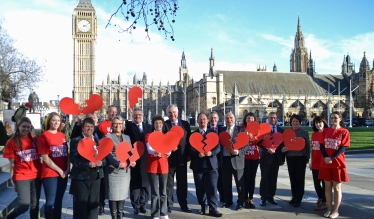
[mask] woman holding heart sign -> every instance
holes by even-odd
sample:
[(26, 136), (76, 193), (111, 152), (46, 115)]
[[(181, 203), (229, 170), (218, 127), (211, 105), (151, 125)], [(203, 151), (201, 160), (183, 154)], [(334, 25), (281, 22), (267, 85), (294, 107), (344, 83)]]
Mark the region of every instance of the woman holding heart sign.
[(114, 144), (113, 150), (106, 158), (108, 165), (105, 166), (105, 175), (106, 195), (109, 201), (109, 206), (112, 218), (113, 219), (118, 219), (122, 218), (122, 213), (124, 206), (125, 200), (128, 196), (128, 193), (130, 181), (130, 170), (129, 166), (135, 166), (136, 162), (127, 162), (120, 161), (116, 154), (116, 150), (118, 145), (122, 142), (127, 142), (129, 145), (129, 150), (131, 147), (131, 143), (129, 135), (122, 134), (123, 127), (123, 119), (119, 116), (114, 116), (111, 122), (112, 133), (107, 134), (106, 137), (112, 139)]
[[(166, 190), (167, 186), (168, 174), (169, 170), (168, 159), (172, 151), (163, 154), (157, 151), (158, 149), (157, 145), (151, 145), (148, 141), (149, 137), (152, 133), (146, 134), (146, 140), (145, 140), (148, 152), (147, 167), (148, 176), (150, 184), (151, 190), (151, 217), (155, 219), (161, 216), (165, 219), (169, 218), (168, 217), (167, 200), (167, 194)], [(159, 115), (155, 115), (152, 119), (152, 127), (155, 132), (162, 132), (164, 125), (164, 119)]]
[(287, 134), (288, 130), (283, 133), (284, 143), (284, 147), (282, 148), (282, 152), (285, 153), (287, 164), (291, 187), (292, 198), (289, 203), (295, 207), (299, 207), (301, 203), (304, 194), (305, 186), (305, 180), (306, 166), (309, 162), (310, 156), (310, 140), (308, 131), (300, 128), (301, 120), (301, 116), (293, 114), (290, 119), (292, 128), (291, 134), (294, 134), (288, 140), (286, 132)]
[[(342, 127), (344, 124), (341, 116), (339, 112), (333, 112), (330, 116), (332, 127), (324, 129), (324, 138), (321, 143), (320, 148), (322, 155), (324, 159), (321, 160), (321, 164), (319, 172), (319, 179), (323, 179), (325, 183), (325, 188), (326, 202), (328, 210), (324, 215), (325, 217), (334, 218), (340, 216), (338, 211), (341, 201), (342, 195), (341, 186), (341, 182), (348, 182), (349, 180), (346, 168), (344, 152), (346, 148), (350, 146), (350, 135), (348, 130)], [(334, 191), (334, 207), (332, 210), (332, 188)]]

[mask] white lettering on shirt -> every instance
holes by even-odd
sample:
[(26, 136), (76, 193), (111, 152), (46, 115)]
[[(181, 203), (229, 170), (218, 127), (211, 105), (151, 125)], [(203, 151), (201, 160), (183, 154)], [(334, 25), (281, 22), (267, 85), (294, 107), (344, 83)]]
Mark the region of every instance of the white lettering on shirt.
[(320, 145), (319, 141), (312, 141), (312, 150), (320, 150)]
[(341, 144), (342, 135), (340, 135), (339, 138), (335, 139), (327, 138), (325, 138), (325, 148), (329, 148), (331, 149), (338, 150), (338, 149)]
[(246, 150), (245, 155), (254, 155), (256, 147), (255, 145), (251, 145), (253, 143), (251, 142), (250, 141), (250, 145), (247, 151)]
[(20, 158), (21, 162), (27, 162), (39, 159), (39, 157), (37, 153), (36, 149), (27, 149), (29, 150), (24, 150), (16, 152), (16, 153)]
[(62, 145), (58, 146), (51, 146), (50, 149), (52, 152), (52, 157), (63, 157), (68, 156), (68, 154), (67, 147), (65, 145)]

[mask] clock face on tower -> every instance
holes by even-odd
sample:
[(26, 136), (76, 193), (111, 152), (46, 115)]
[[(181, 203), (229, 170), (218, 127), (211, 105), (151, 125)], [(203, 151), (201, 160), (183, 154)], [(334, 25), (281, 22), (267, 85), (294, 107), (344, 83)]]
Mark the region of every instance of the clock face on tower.
[(90, 22), (86, 20), (80, 20), (78, 23), (78, 29), (82, 32), (86, 32), (90, 30)]

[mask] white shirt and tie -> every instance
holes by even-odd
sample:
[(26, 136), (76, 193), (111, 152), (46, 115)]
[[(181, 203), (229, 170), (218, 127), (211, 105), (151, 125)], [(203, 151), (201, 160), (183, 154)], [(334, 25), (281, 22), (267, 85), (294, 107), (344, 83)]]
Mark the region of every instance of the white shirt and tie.
[[(231, 139), (229, 140), (232, 140), (232, 136), (235, 130), (234, 131), (235, 126), (230, 126), (232, 127), (227, 127), (226, 132), (230, 134), (231, 135)], [(231, 153), (228, 153), (226, 148), (224, 151), (223, 149), (223, 156), (231, 156)]]

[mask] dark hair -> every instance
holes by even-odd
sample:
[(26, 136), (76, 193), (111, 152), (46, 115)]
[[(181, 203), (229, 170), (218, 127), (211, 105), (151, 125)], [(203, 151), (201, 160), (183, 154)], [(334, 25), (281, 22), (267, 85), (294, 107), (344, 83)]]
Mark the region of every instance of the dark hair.
[(293, 119), (297, 119), (301, 125), (301, 117), (299, 115), (293, 114), (290, 119), (291, 124)]
[(57, 112), (53, 112), (49, 114), (47, 118), (46, 128), (45, 131), (49, 130), (50, 128), (50, 124), (49, 124), (51, 119), (52, 119), (53, 116), (58, 116), (60, 120), (60, 124), (57, 130), (57, 131), (61, 131), (62, 121), (60, 116)]
[(165, 123), (165, 122), (162, 116), (158, 114), (152, 117), (152, 130), (154, 130), (154, 125), (156, 121), (161, 120), (164, 127)]
[(330, 115), (330, 119), (333, 114), (338, 115), (341, 120), (339, 124), (341, 127), (344, 127), (344, 120), (343, 122), (341, 114), (337, 111), (332, 112)]
[(11, 138), (14, 138), (15, 143), (18, 147), (21, 151), (22, 150), (22, 146), (21, 135), (19, 129), (22, 123), (26, 122), (30, 124), (30, 133), (29, 131), (28, 135), (32, 140), (35, 145), (36, 145), (36, 143), (32, 136), (31, 132), (32, 128), (32, 124), (30, 119), (27, 117), (22, 117), (19, 121), (18, 119), (17, 125), (14, 136)]
[(316, 127), (315, 124), (318, 123), (323, 122), (324, 124), (324, 128), (328, 128), (328, 125), (325, 119), (320, 116), (316, 116), (313, 120), (313, 126), (312, 128), (314, 132), (318, 132), (319, 131)]
[(82, 121), (81, 127), (82, 127), (83, 129), (86, 124), (90, 124), (94, 126), (95, 126), (95, 123), (93, 119), (88, 117), (86, 118)]
[(199, 113), (197, 117), (198, 119), (200, 116), (201, 115), (205, 115), (208, 119), (208, 116), (204, 113)]
[(249, 112), (246, 114), (245, 115), (243, 118), (243, 122), (242, 125), (245, 126), (247, 125), (246, 118), (249, 116), (254, 117), (254, 121), (256, 121), (256, 117), (254, 113), (250, 112)]

